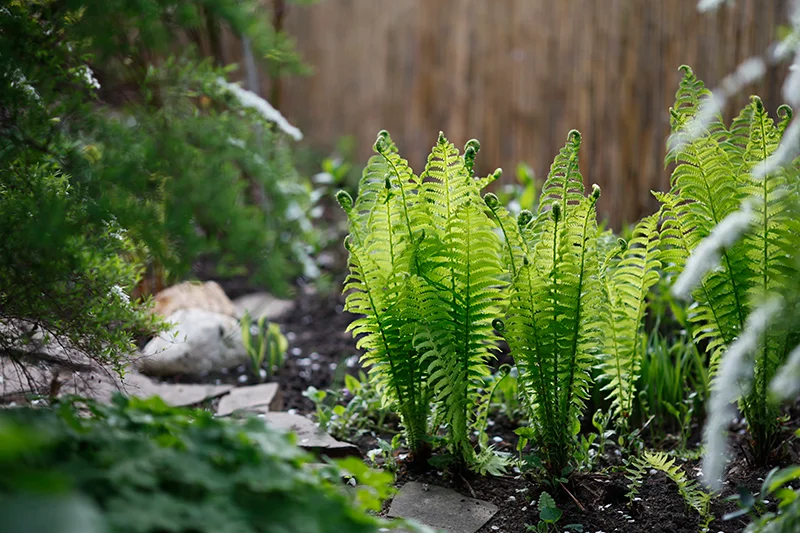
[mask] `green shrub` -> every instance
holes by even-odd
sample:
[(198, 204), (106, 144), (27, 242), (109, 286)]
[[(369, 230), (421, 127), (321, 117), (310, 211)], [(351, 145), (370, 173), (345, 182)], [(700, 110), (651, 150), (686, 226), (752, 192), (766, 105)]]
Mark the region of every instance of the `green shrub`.
[[(262, 420), (251, 418), (241, 421), (217, 419), (208, 411), (170, 408), (158, 399), (144, 401), (117, 396), (110, 406), (75, 400), (60, 404), (54, 409), (9, 409), (0, 416), (0, 530), (33, 533), (68, 531), (67, 522), (51, 523), (36, 531), (38, 513), (55, 513), (56, 505), (80, 501), (83, 516), (98, 526), (94, 531), (141, 533), (171, 532), (306, 533), (376, 532), (381, 522), (364, 512), (380, 510), (380, 500), (388, 495), (391, 476), (368, 469), (356, 458), (319, 469), (310, 468), (310, 457), (293, 445), (289, 439), (268, 429)], [(341, 475), (353, 476), (358, 484), (348, 489), (341, 482)], [(8, 529), (15, 523), (20, 529)]]
[[(152, 334), (157, 326), (129, 296), (146, 266), (165, 267), (172, 279), (188, 276), (198, 259), (212, 258), (220, 276), (247, 273), (279, 292), (294, 274), (314, 272), (302, 242), (315, 236), (305, 214), (310, 204), (309, 188), (294, 172), (287, 136), (274, 126), (277, 118), (261, 109), (267, 104), (224, 82), (231, 69), (213, 66), (188, 42), (203, 42), (203, 32), (218, 32), (223, 24), (250, 39), (254, 52), (270, 66), (281, 64), (283, 73), (303, 70), (288, 41), (254, 13), (255, 3), (224, 0), (197, 2), (162, 0), (143, 2), (84, 0), (10, 2), (0, 19), (0, 322), (21, 321), (104, 362), (116, 363), (130, 349), (132, 336)], [(20, 343), (16, 332), (0, 329), (0, 349), (6, 355)], [(169, 55), (181, 41), (180, 56)]]

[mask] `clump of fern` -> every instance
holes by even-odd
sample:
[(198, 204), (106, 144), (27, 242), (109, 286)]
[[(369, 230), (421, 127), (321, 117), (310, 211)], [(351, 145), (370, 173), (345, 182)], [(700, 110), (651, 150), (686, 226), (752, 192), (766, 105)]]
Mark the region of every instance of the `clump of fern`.
[(484, 378), (490, 373), (487, 364), (496, 339), (491, 320), (498, 315), (503, 299), (501, 244), (487, 215), (479, 191), (499, 175), (499, 171), (485, 178), (473, 177), (474, 158), (479, 148), (477, 141), (468, 142), (463, 156), (441, 133), (420, 176), (414, 174), (385, 131), (380, 133), (374, 147), (376, 154), (365, 168), (356, 202), (343, 191), (336, 196), (350, 219), (350, 233), (345, 242), (350, 254), (350, 274), (345, 285), (347, 311), (360, 316), (349, 327), (365, 352), (362, 360), (378, 384), (386, 404), (398, 408), (409, 447), (417, 458), (427, 456), (431, 433), (429, 417), (446, 426), (448, 450), (463, 463), (475, 464), (475, 452), (469, 439)]
[(525, 438), (531, 437), (538, 446), (545, 465), (552, 474), (560, 475), (570, 464), (591, 379), (590, 370), (595, 363), (604, 341), (603, 309), (605, 304), (601, 288), (596, 205), (601, 190), (595, 185), (588, 197), (584, 192), (583, 180), (578, 168), (578, 153), (582, 138), (577, 131), (571, 131), (566, 144), (555, 159), (543, 188), (537, 215), (523, 210), (515, 223), (493, 194), (485, 199), (506, 242), (504, 253), (505, 263), (511, 278), (509, 306), (505, 323), (498, 321), (495, 326), (502, 329), (518, 368), (520, 388), (531, 411), (531, 428)]
[[(796, 326), (768, 318), (767, 312), (750, 316), (766, 300), (772, 316), (780, 306), (776, 303), (798, 272), (795, 256), (800, 234), (800, 223), (789, 208), (792, 195), (797, 194), (798, 178), (796, 165), (773, 169), (764, 175), (759, 171), (778, 147), (792, 113), (788, 106), (779, 107), (777, 123), (770, 118), (761, 100), (755, 96), (728, 127), (719, 116), (709, 122), (700, 136), (685, 135), (709, 92), (688, 67), (683, 67), (684, 74), (671, 115), (673, 136), (690, 139), (673, 147), (667, 155), (667, 163), (676, 163), (669, 193), (656, 194), (662, 205), (663, 220), (661, 230), (662, 260), (668, 272), (683, 273), (672, 290), (693, 300), (688, 317), (697, 343), (705, 346), (710, 353), (711, 373), (715, 374), (724, 355), (735, 364), (726, 374), (729, 379), (714, 386), (727, 389), (718, 407), (724, 408), (728, 400), (737, 398), (748, 423), (755, 459), (763, 463), (771, 453), (778, 431), (778, 407), (768, 394), (768, 384), (799, 339)], [(743, 369), (749, 360), (754, 362), (752, 386), (741, 386), (739, 379), (747, 376)], [(714, 438), (725, 429), (709, 426)], [(737, 341), (741, 347), (729, 355), (725, 354)]]

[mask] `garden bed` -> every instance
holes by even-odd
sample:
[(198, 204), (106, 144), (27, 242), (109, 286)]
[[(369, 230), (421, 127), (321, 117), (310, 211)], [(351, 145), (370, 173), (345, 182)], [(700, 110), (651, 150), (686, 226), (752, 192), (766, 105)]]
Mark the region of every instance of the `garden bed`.
[[(543, 489), (553, 495), (564, 514), (558, 525), (581, 524), (586, 532), (655, 532), (686, 533), (699, 531), (700, 519), (699, 514), (687, 506), (675, 483), (659, 471), (646, 476), (635, 502), (629, 506), (628, 491), (629, 481), (625, 478), (619, 448), (610, 446), (606, 449), (607, 463), (616, 467), (573, 475), (564, 490), (547, 487), (541, 481), (525, 475), (481, 476), (469, 473), (454, 474), (432, 468), (421, 471), (408, 470), (400, 461), (395, 483), (399, 487), (412, 480), (453, 489), (465, 496), (487, 501), (499, 507), (497, 514), (478, 531), (482, 533), (504, 532), (509, 533), (526, 532), (526, 524), (538, 523), (537, 500)], [(283, 397), (284, 409), (314, 418), (315, 404), (302, 394), (310, 385), (320, 390), (343, 387), (344, 373), (356, 375), (360, 369), (354, 339), (345, 331), (351, 318), (343, 309), (343, 299), (337, 294), (322, 296), (307, 288), (299, 290), (294, 309), (278, 321), (289, 340), (289, 353), (278, 377)], [(722, 516), (738, 509), (735, 502), (725, 500), (741, 485), (757, 493), (769, 469), (750, 466), (744, 456), (744, 437), (739, 426), (733, 427), (736, 438), (733, 447), (737, 455), (728, 468), (727, 482), (720, 496), (712, 500), (711, 509), (714, 519), (708, 531), (730, 533), (742, 531), (748, 521), (746, 517), (723, 521)], [(515, 423), (502, 414), (495, 413), (490, 417), (488, 433), (499, 451), (514, 452), (516, 446)], [(390, 441), (391, 435), (367, 431), (353, 440), (366, 458), (369, 451), (376, 448), (377, 437)], [(240, 376), (250, 376), (246, 368), (206, 376), (203, 381), (241, 384)], [(700, 469), (700, 460), (692, 458), (678, 458), (677, 463), (690, 479), (697, 479)], [(786, 427), (797, 428), (797, 416), (792, 416)], [(696, 448), (699, 432), (695, 431), (689, 447)], [(594, 428), (584, 424), (584, 433)], [(394, 454), (402, 456), (402, 449)]]

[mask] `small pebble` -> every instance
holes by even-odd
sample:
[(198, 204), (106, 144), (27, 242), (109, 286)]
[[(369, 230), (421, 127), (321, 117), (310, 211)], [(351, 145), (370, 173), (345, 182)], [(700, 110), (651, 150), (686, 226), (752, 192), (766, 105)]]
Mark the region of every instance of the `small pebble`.
[(318, 360), (320, 357), (319, 353), (315, 352), (313, 352), (308, 356), (313, 360)]
[(516, 501), (516, 497), (512, 495), (508, 497), (508, 501), (511, 502), (512, 502)]
[(297, 410), (293, 408), (287, 411), (288, 414), (295, 415), (297, 414)]
[(297, 364), (304, 367), (312, 365), (311, 364), (311, 359), (309, 358), (302, 358), (297, 360)]
[(494, 531), (499, 531), (499, 526), (494, 525), (490, 527)]
[(221, 385), (221, 380), (219, 379), (215, 379), (215, 385)]
[(260, 369), (259, 370), (259, 374), (262, 379), (266, 378), (267, 374), (266, 370), (262, 368)]
[(318, 371), (320, 368), (320, 364), (318, 363), (313, 363), (311, 366), (311, 370), (314, 371)]
[(237, 381), (238, 383), (242, 384), (247, 383), (248, 379), (248, 378), (246, 374), (241, 374), (243, 375), (238, 376)]
[(328, 366), (331, 371), (335, 371), (338, 365), (338, 364), (334, 362), (335, 363), (329, 363), (329, 365)]
[(299, 356), (303, 353), (302, 352), (301, 348), (297, 347), (293, 347), (291, 350), (291, 355), (295, 356)]
[(289, 342), (294, 342), (292, 341), (296, 340), (297, 336), (295, 333), (290, 331), (291, 332), (287, 332), (285, 336)]
[(345, 363), (348, 368), (352, 368), (355, 367), (358, 362), (358, 357), (357, 355), (353, 355), (346, 359)]
[(236, 370), (237, 370), (238, 373), (243, 373), (246, 371), (246, 367), (243, 365), (239, 365), (241, 366), (238, 366)]
[(226, 375), (230, 372), (229, 371), (227, 368), (222, 368), (220, 371), (221, 374)]

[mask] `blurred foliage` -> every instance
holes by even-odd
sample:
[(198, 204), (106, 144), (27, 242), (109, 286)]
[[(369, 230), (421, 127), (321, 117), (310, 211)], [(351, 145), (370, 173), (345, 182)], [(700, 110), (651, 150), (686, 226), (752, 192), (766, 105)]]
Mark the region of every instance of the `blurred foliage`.
[[(130, 297), (146, 267), (166, 272), (172, 281), (190, 275), (197, 260), (211, 260), (219, 277), (247, 274), (280, 294), (294, 275), (316, 273), (305, 242), (314, 243), (315, 234), (307, 213), (311, 205), (311, 184), (297, 176), (288, 139), (268, 118), (239, 100), (223, 83), (233, 68), (217, 66), (203, 54), (211, 54), (223, 28), (247, 38), (265, 68), (279, 67), (282, 74), (307, 73), (288, 38), (273, 29), (254, 1), (224, 0), (39, 0), (9, 2), (0, 14), (0, 320), (22, 320), (106, 362), (129, 350), (133, 334), (152, 334), (158, 326)], [(20, 342), (7, 333), (0, 333), (0, 346), (5, 352)]]
[[(218, 419), (208, 411), (170, 408), (159, 399), (144, 400), (116, 397), (112, 405), (101, 405), (77, 399), (60, 404), (54, 409), (9, 409), (0, 414), (0, 531), (18, 533), (121, 532), (128, 533), (185, 532), (242, 533), (252, 532), (287, 533), (301, 531), (305, 533), (376, 532), (381, 522), (366, 512), (379, 510), (381, 500), (390, 494), (391, 475), (374, 471), (355, 458), (312, 469), (310, 456), (293, 445), (288, 438), (268, 429), (262, 420), (251, 418), (240, 421)], [(347, 489), (342, 478), (353, 479)]]

